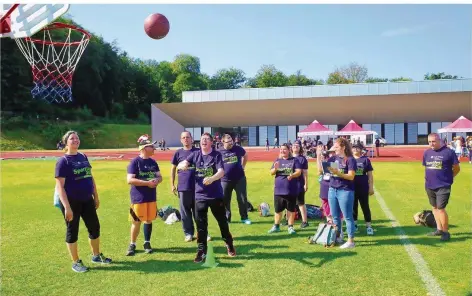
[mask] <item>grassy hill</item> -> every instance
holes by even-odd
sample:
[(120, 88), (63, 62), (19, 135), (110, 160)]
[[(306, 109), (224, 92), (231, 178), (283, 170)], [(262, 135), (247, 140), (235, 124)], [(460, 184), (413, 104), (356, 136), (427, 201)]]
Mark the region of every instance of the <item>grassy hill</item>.
[(39, 150), (56, 149), (56, 144), (63, 134), (69, 130), (74, 130), (78, 132), (81, 139), (81, 149), (108, 148), (131, 148), (136, 147), (136, 141), (139, 136), (143, 134), (151, 134), (151, 124), (110, 124), (94, 122), (62, 122), (58, 123), (52, 122), (43, 122), (39, 124), (25, 127), (12, 128), (11, 125), (7, 128), (3, 126), (0, 136), (0, 151), (16, 151), (22, 148), (25, 150)]

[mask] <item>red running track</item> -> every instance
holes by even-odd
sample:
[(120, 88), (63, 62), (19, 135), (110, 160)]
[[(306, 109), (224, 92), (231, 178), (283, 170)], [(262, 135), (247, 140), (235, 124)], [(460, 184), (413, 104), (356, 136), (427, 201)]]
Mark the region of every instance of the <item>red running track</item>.
[[(422, 147), (395, 147), (393, 146), (380, 148), (380, 158), (377, 157), (370, 159), (374, 162), (417, 162), (422, 160), (423, 153), (427, 148), (426, 146)], [(95, 150), (83, 150), (89, 157), (104, 157), (108, 160), (129, 160), (138, 155), (138, 153), (128, 149), (123, 151), (115, 150)], [(18, 159), (33, 158), (56, 157), (63, 155), (62, 151), (49, 151), (36, 151), (32, 152), (28, 151), (0, 152), (0, 157), (3, 159)], [(256, 148), (248, 147), (244, 149), (248, 151), (250, 161), (272, 161), (276, 159), (278, 154), (278, 149), (271, 149), (266, 152), (264, 148)], [(170, 150), (168, 151), (156, 151), (154, 158), (160, 161), (170, 161), (173, 155), (175, 150)]]

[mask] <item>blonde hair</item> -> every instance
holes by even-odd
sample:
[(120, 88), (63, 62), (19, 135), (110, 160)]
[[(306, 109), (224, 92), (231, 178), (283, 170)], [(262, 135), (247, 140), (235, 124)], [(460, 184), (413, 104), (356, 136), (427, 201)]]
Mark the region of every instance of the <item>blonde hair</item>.
[(71, 131), (66, 132), (63, 136), (62, 138), (62, 142), (64, 146), (64, 150), (66, 153), (68, 149), (67, 146), (67, 142), (69, 138), (72, 134), (76, 134), (78, 137), (78, 133), (75, 131), (69, 130)]

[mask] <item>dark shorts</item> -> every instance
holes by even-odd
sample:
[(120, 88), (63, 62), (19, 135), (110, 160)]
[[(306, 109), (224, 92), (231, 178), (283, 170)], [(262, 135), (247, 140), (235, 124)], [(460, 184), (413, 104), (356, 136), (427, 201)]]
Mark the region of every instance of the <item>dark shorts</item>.
[(433, 190), (433, 189), (426, 188), (426, 190), (431, 206), (438, 209), (443, 209), (447, 206), (450, 196), (451, 192), (451, 188), (449, 185), (448, 187), (444, 187), (438, 188)]
[(300, 206), (304, 205), (305, 203), (305, 193), (304, 189), (301, 189), (301, 191), (298, 195), (296, 199), (296, 204)]
[(274, 207), (275, 213), (280, 213), (284, 211), (285, 209), (290, 212), (295, 212), (296, 208), (296, 204), (297, 198), (296, 196), (284, 195), (274, 195)]

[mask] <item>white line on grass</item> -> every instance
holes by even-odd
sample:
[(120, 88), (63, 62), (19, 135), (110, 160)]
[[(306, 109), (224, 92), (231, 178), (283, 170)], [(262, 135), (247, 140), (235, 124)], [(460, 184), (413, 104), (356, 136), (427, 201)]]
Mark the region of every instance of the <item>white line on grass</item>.
[(388, 207), (385, 201), (379, 192), (374, 188), (376, 198), (380, 206), (387, 217), (389, 219), (392, 221), (392, 225), (399, 238), (406, 250), (415, 266), (416, 270), (419, 274), (422, 280), (425, 285), (429, 295), (433, 296), (439, 296), (446, 295), (432, 274), (427, 264), (414, 244), (412, 244), (408, 237), (395, 217), (391, 211)]

